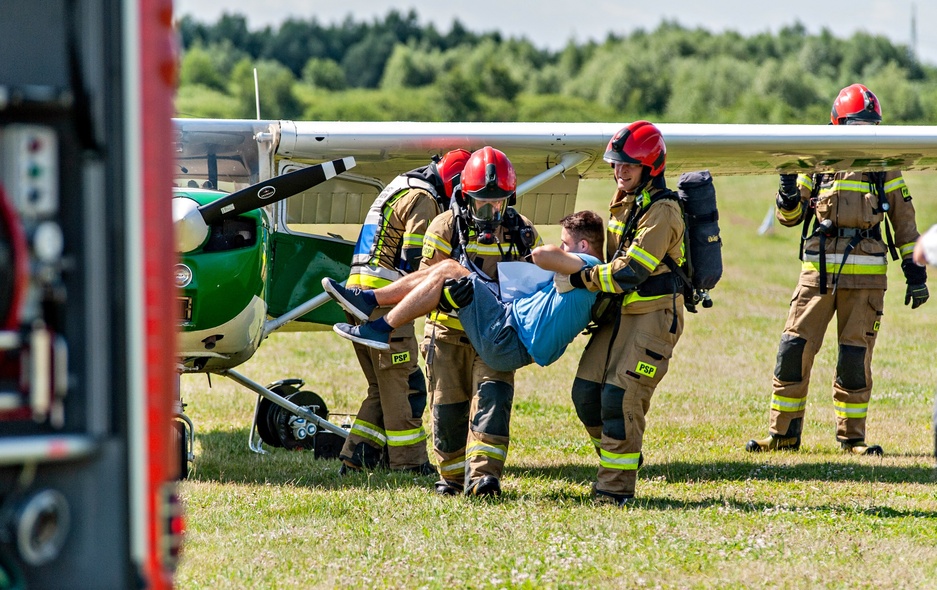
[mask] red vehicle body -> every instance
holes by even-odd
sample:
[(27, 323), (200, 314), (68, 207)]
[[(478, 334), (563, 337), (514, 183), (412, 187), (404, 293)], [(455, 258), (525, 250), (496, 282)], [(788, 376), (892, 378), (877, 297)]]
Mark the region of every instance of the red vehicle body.
[(174, 363), (176, 313), (172, 269), (171, 181), (173, 174), (171, 103), (177, 65), (171, 0), (11, 0), (4, 3), (0, 33), (0, 151), (0, 588), (170, 588), (182, 537), (182, 510), (175, 492), (179, 453), (172, 419), (177, 397)]

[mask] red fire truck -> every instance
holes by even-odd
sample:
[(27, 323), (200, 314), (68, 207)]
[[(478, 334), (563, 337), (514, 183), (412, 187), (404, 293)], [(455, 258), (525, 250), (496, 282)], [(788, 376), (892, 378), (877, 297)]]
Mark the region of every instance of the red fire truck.
[(3, 0), (0, 19), (0, 588), (170, 588), (182, 532), (182, 516), (174, 485), (180, 461), (172, 419), (177, 392), (173, 361), (175, 316), (172, 272), (171, 179), (173, 175), (171, 101), (176, 69), (171, 0)]

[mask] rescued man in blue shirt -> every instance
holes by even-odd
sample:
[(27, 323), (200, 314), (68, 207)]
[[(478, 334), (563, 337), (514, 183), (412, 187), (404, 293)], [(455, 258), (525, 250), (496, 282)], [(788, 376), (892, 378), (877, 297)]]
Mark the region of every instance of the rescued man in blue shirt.
[[(597, 293), (582, 289), (574, 289), (569, 283), (569, 275), (601, 263), (604, 235), (603, 220), (593, 211), (580, 211), (561, 219), (561, 246), (546, 245), (535, 248), (530, 255), (531, 261), (539, 267), (554, 274), (538, 284), (535, 289), (509, 301), (489, 287), (490, 283), (452, 259), (406, 276), (387, 286), (376, 290), (349, 289), (328, 278), (323, 279), (323, 287), (346, 311), (366, 323), (357, 326), (341, 323), (332, 328), (343, 338), (378, 349), (389, 348), (389, 335), (391, 330), (439, 307), (456, 311), (467, 336), (483, 360), (497, 371), (512, 371), (533, 362), (545, 366), (557, 360), (576, 336), (587, 326)], [(386, 316), (372, 321), (366, 321), (376, 306), (396, 306)], [(502, 290), (506, 284), (502, 276)]]

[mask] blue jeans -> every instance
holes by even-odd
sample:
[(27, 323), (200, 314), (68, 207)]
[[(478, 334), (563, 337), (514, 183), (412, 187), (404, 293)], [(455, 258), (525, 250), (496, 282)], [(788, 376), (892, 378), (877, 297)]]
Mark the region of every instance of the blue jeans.
[(470, 277), (473, 283), (474, 291), (473, 302), (459, 310), (458, 317), (467, 336), (482, 360), (492, 368), (499, 371), (512, 371), (532, 363), (532, 359), (518, 336), (513, 324), (512, 305), (501, 301), (488, 287), (486, 283), (474, 273)]

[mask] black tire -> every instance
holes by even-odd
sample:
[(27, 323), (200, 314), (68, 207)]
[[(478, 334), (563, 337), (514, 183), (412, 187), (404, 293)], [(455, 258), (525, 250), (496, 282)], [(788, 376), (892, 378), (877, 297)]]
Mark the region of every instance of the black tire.
[(189, 474), (188, 455), (187, 442), (188, 440), (186, 428), (186, 424), (176, 419), (173, 423), (173, 427), (176, 431), (175, 441), (177, 446), (176, 453), (178, 470), (178, 480), (182, 481), (187, 479)]

